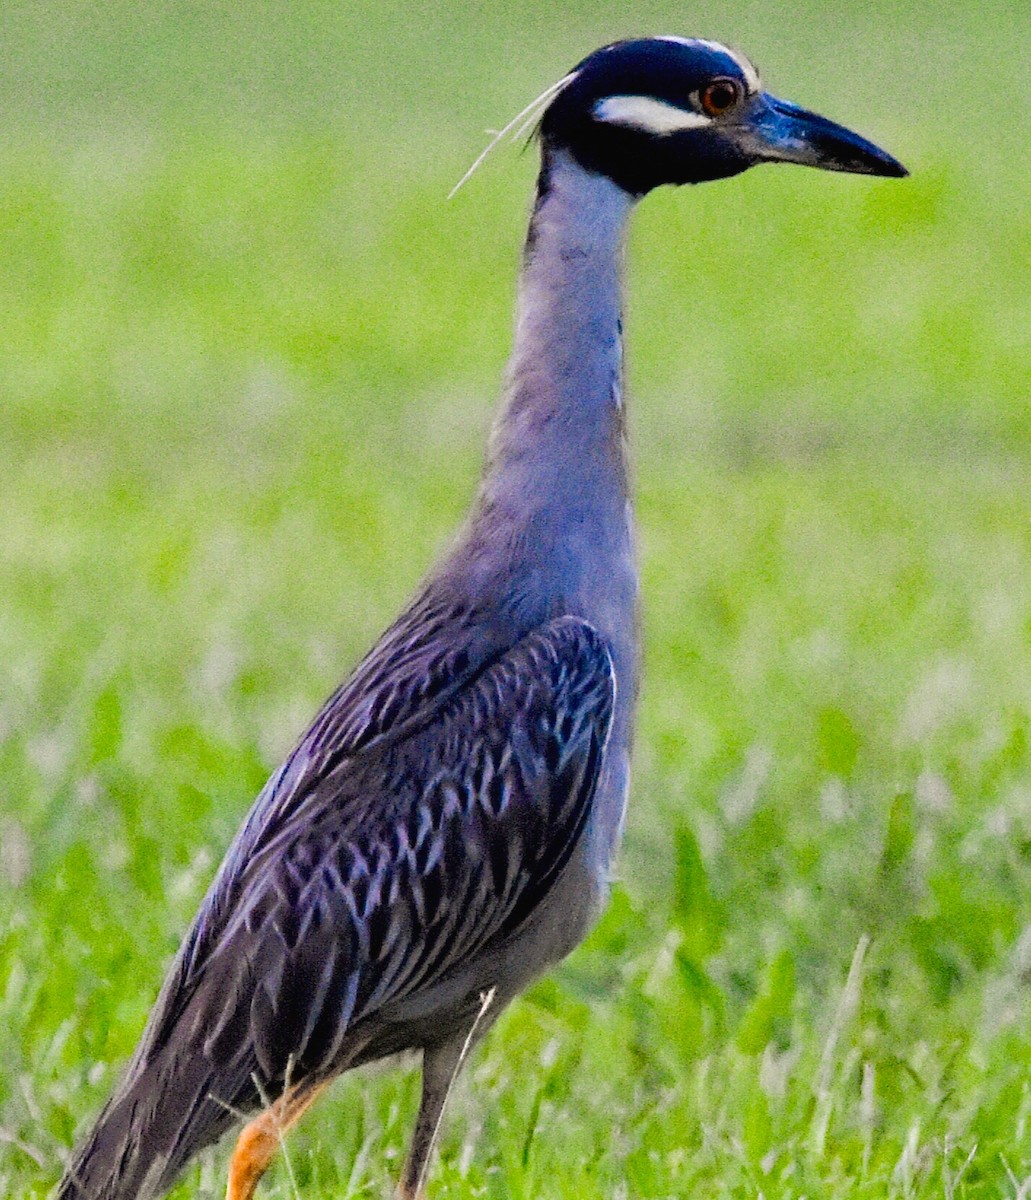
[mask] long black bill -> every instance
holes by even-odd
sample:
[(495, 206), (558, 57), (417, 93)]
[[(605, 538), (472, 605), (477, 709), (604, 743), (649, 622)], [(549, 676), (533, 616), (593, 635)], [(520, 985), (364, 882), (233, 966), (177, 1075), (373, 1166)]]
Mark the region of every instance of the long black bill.
[(828, 170), (891, 177), (906, 177), (909, 172), (898, 160), (858, 134), (817, 114), (764, 93), (758, 98), (746, 127), (748, 149), (762, 160), (790, 162)]

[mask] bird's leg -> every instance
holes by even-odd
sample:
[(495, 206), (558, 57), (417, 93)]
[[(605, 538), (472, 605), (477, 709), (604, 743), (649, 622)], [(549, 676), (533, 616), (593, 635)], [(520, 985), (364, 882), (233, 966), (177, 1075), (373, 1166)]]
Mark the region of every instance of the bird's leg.
[(281, 1144), (283, 1135), (313, 1102), (327, 1085), (327, 1081), (311, 1086), (299, 1085), (287, 1091), (261, 1114), (245, 1126), (239, 1135), (230, 1164), (226, 1195), (226, 1200), (251, 1200), (258, 1182), (267, 1169)]
[(492, 988), (481, 996), (480, 1008), (468, 1029), (459, 1036), (423, 1049), (422, 1098), (408, 1155), (402, 1176), (395, 1194), (395, 1200), (426, 1200), (425, 1185), (442, 1122), (444, 1109), (455, 1081), (474, 1043), (484, 1032), (489, 1023), (484, 1020), (494, 1000), (495, 990)]
[(467, 1040), (464, 1036), (424, 1050), (423, 1058), (421, 1103), (404, 1171), (395, 1195), (395, 1200), (425, 1200), (425, 1183), (442, 1120), (444, 1108), (452, 1087), (465, 1059)]

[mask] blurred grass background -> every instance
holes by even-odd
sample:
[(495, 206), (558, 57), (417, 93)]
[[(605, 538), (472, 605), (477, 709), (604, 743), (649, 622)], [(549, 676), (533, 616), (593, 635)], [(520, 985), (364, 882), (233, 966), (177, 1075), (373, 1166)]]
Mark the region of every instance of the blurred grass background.
[[(592, 941), (508, 1013), (458, 1090), (435, 1191), (446, 1197), (1027, 1197), (1031, 1174), (1031, 586), (1027, 57), (1031, 12), (1019, 3), (718, 4), (578, 3), (87, 5), (6, 3), (0, 73), (0, 563), (0, 1193), (44, 1196), (76, 1131), (96, 1112), (140, 1030), (166, 963), (249, 801), (319, 703), (399, 606), (466, 507), (509, 343), (513, 285), (536, 156), (501, 151), (450, 204), (443, 197), (495, 127), (596, 44), (633, 33), (676, 32), (728, 39), (755, 56), (772, 90), (865, 131), (913, 169), (904, 184), (777, 169), (648, 200), (631, 239), (627, 325), (644, 571), (647, 672), (622, 884)], [(417, 1098), (410, 1072), (345, 1080), (291, 1139), (293, 1171), (303, 1196), (382, 1196), (395, 1174)], [(176, 1194), (220, 1195), (225, 1151), (209, 1154)], [(263, 1194), (292, 1196), (289, 1173), (278, 1165)]]

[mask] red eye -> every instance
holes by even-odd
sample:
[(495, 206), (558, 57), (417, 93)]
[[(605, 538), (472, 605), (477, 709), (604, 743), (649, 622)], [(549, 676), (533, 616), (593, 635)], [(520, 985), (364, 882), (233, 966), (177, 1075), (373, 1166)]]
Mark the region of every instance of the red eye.
[(737, 104), (741, 96), (741, 87), (735, 80), (728, 78), (721, 78), (712, 81), (700, 92), (700, 104), (707, 115), (714, 117), (718, 116), (726, 112)]

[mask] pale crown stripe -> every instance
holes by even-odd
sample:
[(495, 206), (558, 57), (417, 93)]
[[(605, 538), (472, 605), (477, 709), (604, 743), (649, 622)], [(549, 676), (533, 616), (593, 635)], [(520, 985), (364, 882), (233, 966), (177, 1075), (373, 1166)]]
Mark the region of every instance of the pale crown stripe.
[(707, 127), (713, 122), (707, 116), (651, 97), (636, 95), (618, 95), (605, 98), (595, 105), (593, 112), (595, 118), (608, 123), (636, 129), (658, 136), (663, 136), (686, 130)]
[(755, 94), (761, 90), (761, 81), (755, 66), (742, 54), (728, 47), (722, 47), (725, 51), (739, 66), (745, 79), (746, 85), (750, 94)]
[(730, 47), (722, 43), (705, 39), (693, 39), (681, 37), (674, 35), (661, 35), (656, 40), (687, 46), (700, 46), (728, 56), (740, 69), (744, 77), (747, 88), (751, 95), (761, 90), (761, 81), (755, 66), (742, 54)]

